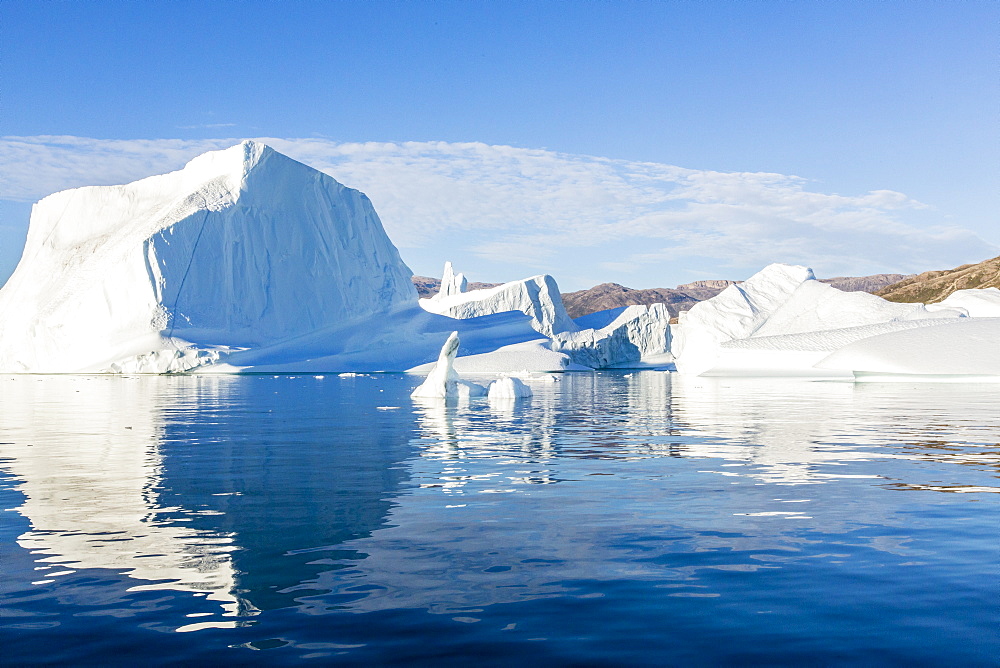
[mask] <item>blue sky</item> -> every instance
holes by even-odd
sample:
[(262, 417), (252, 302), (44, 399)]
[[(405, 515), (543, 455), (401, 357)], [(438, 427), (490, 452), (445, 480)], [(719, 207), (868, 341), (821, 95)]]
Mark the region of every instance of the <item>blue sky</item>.
[(474, 280), (506, 280), (546, 271), (568, 290), (610, 280), (637, 287), (667, 286), (707, 277), (744, 278), (769, 260), (807, 263), (824, 275), (943, 268), (1000, 254), (1000, 79), (997, 75), (1000, 4), (993, 2), (112, 2), (5, 2), (0, 27), (0, 132), (5, 138), (0, 155), (0, 280), (20, 256), (30, 203), (55, 189), (128, 180), (179, 167), (194, 154), (246, 137), (274, 139), (283, 151), (369, 193), (405, 259), (417, 273), (436, 273), (447, 258)]

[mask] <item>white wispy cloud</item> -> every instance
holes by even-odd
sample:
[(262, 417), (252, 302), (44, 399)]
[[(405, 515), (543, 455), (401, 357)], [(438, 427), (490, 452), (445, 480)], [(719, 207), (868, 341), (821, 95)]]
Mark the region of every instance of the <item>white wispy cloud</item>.
[[(742, 278), (771, 261), (808, 264), (824, 275), (923, 270), (984, 258), (999, 251), (966, 228), (939, 224), (946, 216), (901, 193), (878, 189), (854, 195), (817, 193), (806, 178), (772, 173), (730, 173), (475, 143), (415, 142), (391, 143), (339, 143), (325, 138), (259, 138), (276, 149), (370, 195), (391, 237), (418, 271), (452, 258), (465, 271), (484, 264), (494, 275), (474, 273), (473, 279), (505, 278), (543, 271), (581, 283), (611, 280), (645, 286), (682, 282), (695, 274)], [(33, 200), (64, 188), (125, 182), (179, 168), (198, 153), (235, 144), (237, 139), (187, 140), (104, 140), (62, 136), (0, 137), (0, 199)], [(613, 276), (595, 274), (598, 263)], [(509, 275), (496, 276), (502, 266)]]

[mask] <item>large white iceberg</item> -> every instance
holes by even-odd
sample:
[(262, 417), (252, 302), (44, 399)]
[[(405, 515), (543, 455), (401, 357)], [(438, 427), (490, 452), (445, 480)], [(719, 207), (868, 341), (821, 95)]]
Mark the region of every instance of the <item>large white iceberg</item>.
[(710, 369), (714, 363), (720, 344), (727, 341), (749, 337), (804, 281), (816, 279), (811, 269), (799, 266), (772, 264), (743, 283), (730, 285), (715, 297), (697, 304), (688, 311), (679, 315), (679, 325), (674, 334), (672, 349), (678, 371), (692, 375), (698, 375)]
[(24, 253), (17, 269), (0, 292), (0, 370), (18, 372), (131, 371), (160, 372), (182, 370), (213, 362), (232, 350), (271, 346), (315, 331), (373, 317), (416, 300), (410, 272), (388, 238), (368, 198), (324, 174), (257, 143), (247, 141), (229, 149), (203, 154), (178, 171), (120, 186), (77, 188), (46, 197), (34, 206)]
[(850, 376), (848, 369), (817, 367), (818, 363), (839, 348), (873, 336), (928, 326), (968, 315), (965, 309), (942, 306), (932, 310), (921, 304), (904, 304), (889, 302), (879, 297), (861, 292), (844, 292), (816, 280), (811, 270), (805, 267), (775, 264), (767, 267), (742, 284), (731, 286), (715, 297), (696, 305), (680, 318), (672, 348), (678, 371), (688, 375), (775, 375)]
[[(80, 188), (51, 195), (35, 205), (22, 262), (0, 294), (0, 371), (155, 373), (186, 371), (201, 373), (407, 370), (434, 359), (447, 332), (460, 331), (464, 350), (485, 371), (563, 370), (569, 358), (540, 345), (537, 322), (561, 323), (544, 281), (535, 294), (536, 313), (494, 307), (461, 319), (427, 312), (419, 306), (409, 271), (385, 232), (366, 196), (259, 143), (246, 142), (226, 150), (201, 155), (179, 171), (121, 186)], [(466, 281), (449, 269), (441, 299), (464, 294)]]

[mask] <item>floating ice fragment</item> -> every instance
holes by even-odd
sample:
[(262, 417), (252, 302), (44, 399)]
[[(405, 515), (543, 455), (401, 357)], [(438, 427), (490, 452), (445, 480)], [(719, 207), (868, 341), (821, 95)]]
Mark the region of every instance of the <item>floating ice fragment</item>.
[(490, 401), (503, 400), (513, 400), (519, 398), (531, 397), (533, 394), (531, 388), (518, 378), (514, 377), (505, 377), (497, 380), (490, 384), (488, 392), (488, 398)]

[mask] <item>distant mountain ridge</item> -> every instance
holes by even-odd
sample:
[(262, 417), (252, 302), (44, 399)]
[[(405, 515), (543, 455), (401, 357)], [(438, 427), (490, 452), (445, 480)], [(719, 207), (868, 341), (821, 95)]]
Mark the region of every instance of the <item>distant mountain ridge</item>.
[[(569, 314), (574, 318), (598, 311), (637, 304), (646, 305), (661, 303), (666, 305), (673, 318), (680, 312), (688, 310), (697, 303), (713, 297), (729, 286), (740, 282), (728, 280), (704, 280), (681, 285), (674, 288), (633, 289), (614, 283), (605, 283), (586, 290), (563, 294), (563, 300)], [(820, 280), (846, 292), (873, 292), (907, 277), (901, 274), (879, 274), (865, 277), (837, 277)]]
[[(662, 288), (634, 289), (615, 283), (604, 283), (586, 290), (562, 294), (564, 304), (571, 318), (575, 318), (599, 311), (631, 305), (651, 305), (655, 303), (663, 303), (667, 308), (671, 317), (676, 317), (680, 311), (688, 310), (695, 304), (708, 297), (694, 296), (685, 292), (680, 285), (677, 289)], [(725, 286), (717, 288), (704, 288), (700, 291), (704, 294), (720, 292)]]
[[(635, 289), (615, 283), (604, 283), (586, 290), (562, 293), (563, 304), (571, 318), (576, 318), (599, 311), (633, 305), (650, 305), (658, 303), (664, 304), (673, 318), (681, 312), (688, 310), (697, 303), (714, 297), (727, 287), (740, 282), (729, 280), (701, 280), (671, 288), (657, 288)], [(873, 293), (911, 276), (900, 274), (877, 274), (863, 277), (837, 277), (820, 280), (841, 290), (849, 292), (860, 291)], [(437, 294), (441, 283), (440, 279), (415, 275), (412, 280), (421, 298)], [(500, 283), (469, 283), (468, 290), (496, 287)]]
[(923, 272), (918, 275), (908, 277), (875, 293), (889, 301), (908, 303), (935, 303), (941, 301), (957, 290), (980, 288), (1000, 287), (1000, 256), (979, 263), (963, 265), (954, 269)]
[(907, 275), (901, 274), (876, 274), (874, 275), (859, 277), (839, 277), (824, 279), (819, 279), (821, 282), (830, 284), (834, 287), (846, 292), (863, 292), (874, 293), (900, 281), (905, 280), (913, 276), (912, 274)]
[[(417, 290), (419, 298), (425, 298), (430, 297), (436, 294), (440, 291), (441, 283), (441, 279), (430, 277), (413, 275), (412, 281)], [(467, 286), (468, 290), (486, 289), (502, 285), (502, 283), (469, 282)]]

